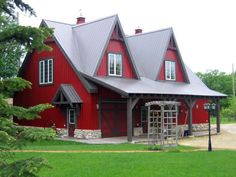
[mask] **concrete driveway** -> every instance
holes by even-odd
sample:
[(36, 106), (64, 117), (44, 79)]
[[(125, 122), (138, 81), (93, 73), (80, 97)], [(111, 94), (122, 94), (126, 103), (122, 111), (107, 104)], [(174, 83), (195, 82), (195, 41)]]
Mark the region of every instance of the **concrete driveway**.
[[(214, 135), (212, 135), (212, 148), (215, 149), (227, 149), (236, 150), (236, 124), (222, 124), (221, 127), (221, 133)], [(208, 136), (205, 136), (201, 137), (185, 138), (181, 140), (179, 140), (179, 144), (182, 145), (192, 146), (202, 148), (206, 148), (207, 150), (208, 144)]]

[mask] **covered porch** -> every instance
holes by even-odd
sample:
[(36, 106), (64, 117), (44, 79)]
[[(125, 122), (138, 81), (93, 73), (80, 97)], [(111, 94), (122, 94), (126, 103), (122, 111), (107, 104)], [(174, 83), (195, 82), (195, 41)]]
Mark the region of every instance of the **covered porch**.
[[(117, 133), (116, 136), (122, 136), (127, 135), (127, 141), (130, 142), (134, 141), (137, 137), (135, 136), (140, 129), (140, 134), (147, 133), (147, 122), (142, 122), (142, 109), (145, 108), (145, 103), (151, 101), (180, 101), (186, 105), (187, 112), (186, 117), (185, 124), (187, 124), (187, 135), (193, 135), (193, 109), (195, 105), (197, 100), (205, 100), (205, 102), (210, 101), (216, 103), (216, 120), (217, 124), (216, 125), (216, 129), (219, 134), (220, 130), (220, 105), (219, 103), (220, 97), (201, 96), (175, 95), (171, 95), (149, 94), (130, 94), (127, 98), (123, 98), (118, 101), (116, 99), (116, 104), (123, 106), (114, 106), (114, 110), (116, 110), (114, 115), (115, 123), (119, 125), (121, 123), (117, 122), (120, 116), (123, 116), (122, 122), (124, 125), (126, 120), (126, 126), (115, 127), (114, 130), (119, 128), (123, 129), (123, 133)], [(104, 116), (103, 112), (104, 104), (109, 102), (108, 100), (104, 100), (101, 98), (99, 102), (99, 128), (103, 129), (103, 120)], [(182, 109), (180, 106), (179, 114), (181, 114)], [(110, 100), (110, 103), (114, 105), (115, 103)], [(116, 111), (120, 109), (123, 110), (122, 112)], [(138, 118), (141, 121), (137, 121)], [(109, 137), (108, 135), (104, 137)], [(143, 136), (146, 138), (148, 137)]]

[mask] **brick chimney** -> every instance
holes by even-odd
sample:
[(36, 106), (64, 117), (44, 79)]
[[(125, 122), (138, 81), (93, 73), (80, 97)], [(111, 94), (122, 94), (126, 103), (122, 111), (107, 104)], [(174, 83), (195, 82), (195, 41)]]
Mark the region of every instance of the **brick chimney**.
[(142, 33), (142, 29), (141, 28), (137, 28), (136, 30), (135, 28), (135, 34), (139, 34)]
[(80, 17), (77, 18), (77, 23), (75, 24), (81, 24), (85, 23), (85, 17), (80, 16)]

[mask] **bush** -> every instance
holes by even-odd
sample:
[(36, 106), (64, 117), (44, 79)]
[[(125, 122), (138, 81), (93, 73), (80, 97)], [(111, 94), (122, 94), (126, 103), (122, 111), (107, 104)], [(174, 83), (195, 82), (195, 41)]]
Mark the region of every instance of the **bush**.
[(230, 106), (221, 110), (223, 111), (221, 112), (223, 117), (225, 117), (232, 118), (236, 120), (236, 99), (234, 98), (233, 97), (230, 101)]

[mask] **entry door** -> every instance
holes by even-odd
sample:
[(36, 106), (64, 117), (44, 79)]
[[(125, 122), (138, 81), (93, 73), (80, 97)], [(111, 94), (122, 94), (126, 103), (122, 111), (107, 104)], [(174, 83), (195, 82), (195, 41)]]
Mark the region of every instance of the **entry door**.
[(75, 128), (76, 118), (75, 109), (68, 109), (68, 113), (67, 117), (68, 123), (68, 136), (70, 137), (74, 137), (74, 132)]

